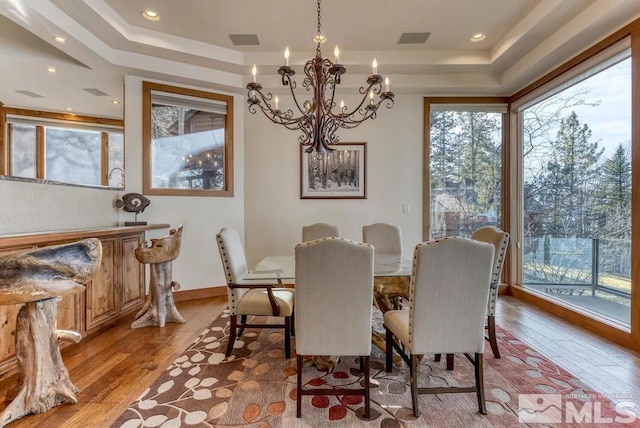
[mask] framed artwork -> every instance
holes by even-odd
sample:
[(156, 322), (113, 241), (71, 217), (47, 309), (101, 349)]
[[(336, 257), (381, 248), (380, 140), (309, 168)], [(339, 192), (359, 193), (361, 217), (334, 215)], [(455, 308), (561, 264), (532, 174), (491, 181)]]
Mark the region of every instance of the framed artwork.
[(301, 199), (366, 199), (366, 143), (342, 143), (334, 146), (336, 150), (327, 152), (320, 157), (315, 153), (307, 153), (302, 145), (300, 146), (301, 154)]

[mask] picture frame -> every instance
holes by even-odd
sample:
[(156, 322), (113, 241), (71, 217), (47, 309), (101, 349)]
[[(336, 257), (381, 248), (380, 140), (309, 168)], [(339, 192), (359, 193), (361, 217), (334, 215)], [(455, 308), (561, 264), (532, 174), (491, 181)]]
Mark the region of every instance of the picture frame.
[(357, 142), (355, 143), (341, 143), (333, 146), (336, 150), (327, 152), (319, 156), (315, 153), (307, 153), (305, 147), (300, 144), (300, 175), (301, 179), (300, 194), (300, 199), (366, 199), (366, 152), (367, 142)]

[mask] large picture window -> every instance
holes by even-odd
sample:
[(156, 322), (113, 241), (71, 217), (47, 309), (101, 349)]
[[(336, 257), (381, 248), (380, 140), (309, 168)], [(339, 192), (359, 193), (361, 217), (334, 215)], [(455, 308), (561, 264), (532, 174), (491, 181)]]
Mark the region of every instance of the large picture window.
[(518, 113), (521, 131), (523, 172), (522, 194), (523, 198), (522, 282), (524, 286), (562, 303), (571, 305), (626, 326), (630, 326), (631, 268), (631, 127), (631, 99), (632, 75), (630, 49), (625, 49), (612, 55), (563, 83), (558, 84), (521, 106)]
[(158, 84), (143, 82), (144, 98), (144, 194), (159, 195), (225, 196), (233, 196), (232, 170), (233, 158), (232, 118), (233, 98), (229, 96)]
[(121, 120), (35, 111), (22, 109), (5, 108), (7, 127), (6, 133), (7, 175), (21, 178), (47, 180), (51, 182), (120, 188), (124, 188), (124, 144), (123, 129)]
[(429, 236), (425, 239), (436, 239), (448, 236), (463, 236), (468, 237), (477, 229), (484, 226), (494, 226), (502, 228), (502, 159), (506, 103), (464, 103), (464, 99), (456, 103), (455, 97), (445, 103), (437, 98), (429, 98), (427, 102), (426, 112), (429, 116), (429, 139), (428, 149), (429, 157), (428, 196)]

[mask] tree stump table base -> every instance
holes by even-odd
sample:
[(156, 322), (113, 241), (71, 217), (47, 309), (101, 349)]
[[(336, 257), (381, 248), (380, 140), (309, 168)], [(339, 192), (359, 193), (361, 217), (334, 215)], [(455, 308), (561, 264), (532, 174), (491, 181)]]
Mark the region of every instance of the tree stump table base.
[(182, 225), (176, 230), (171, 230), (170, 235), (159, 239), (152, 239), (149, 246), (142, 245), (135, 250), (136, 259), (141, 263), (150, 265), (149, 295), (146, 299), (141, 310), (136, 314), (136, 318), (130, 328), (138, 328), (155, 326), (164, 327), (167, 322), (186, 323), (176, 307), (173, 295), (173, 290), (179, 290), (180, 284), (172, 279), (172, 261), (179, 256), (181, 241)]
[(76, 393), (78, 389), (71, 381), (62, 359), (58, 340), (81, 341), (81, 335), (73, 331), (57, 330), (57, 301), (63, 296), (84, 291), (84, 285), (94, 277), (100, 265), (102, 257), (102, 245), (98, 239), (90, 238), (70, 244), (50, 247), (26, 253), (12, 254), (0, 257), (0, 305), (23, 304), (18, 313), (15, 334), (15, 347), (19, 378), (14, 399), (0, 414), (0, 427), (30, 414), (38, 414), (64, 403), (77, 403)]

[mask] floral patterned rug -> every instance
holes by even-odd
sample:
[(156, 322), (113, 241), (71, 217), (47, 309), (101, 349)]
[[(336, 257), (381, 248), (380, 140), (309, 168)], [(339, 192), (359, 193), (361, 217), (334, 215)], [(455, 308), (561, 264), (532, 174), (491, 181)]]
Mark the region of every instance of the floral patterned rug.
[[(363, 397), (359, 396), (323, 396), (303, 397), (302, 418), (295, 418), (296, 378), (295, 358), (285, 359), (283, 347), (284, 335), (276, 330), (259, 329), (249, 330), (236, 342), (233, 354), (228, 360), (224, 356), (228, 332), (229, 313), (225, 311), (211, 326), (203, 331), (186, 351), (174, 361), (162, 375), (134, 401), (112, 426), (125, 428), (142, 427), (282, 427), (365, 426), (389, 428), (396, 427), (518, 427), (518, 394), (560, 394), (565, 407), (570, 403), (578, 410), (584, 410), (584, 404), (598, 396), (600, 421), (608, 422), (589, 426), (633, 426), (615, 423), (617, 414), (609, 400), (586, 388), (572, 375), (505, 331), (499, 328), (501, 359), (494, 359), (488, 345), (485, 354), (485, 387), (488, 415), (479, 415), (475, 394), (421, 395), (419, 401), (422, 414), (417, 420), (412, 414), (407, 365), (395, 366), (392, 373), (384, 372), (384, 354), (374, 346), (371, 362), (371, 420), (362, 420)], [(444, 362), (436, 363), (431, 355), (424, 358), (419, 369), (419, 385), (473, 385), (473, 368), (463, 355), (455, 355), (455, 371), (447, 371)], [(344, 358), (331, 370), (319, 371), (312, 367), (305, 367), (303, 380), (306, 388), (357, 385), (362, 381), (357, 357)], [(532, 426), (573, 426), (565, 423)]]

